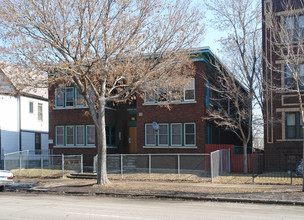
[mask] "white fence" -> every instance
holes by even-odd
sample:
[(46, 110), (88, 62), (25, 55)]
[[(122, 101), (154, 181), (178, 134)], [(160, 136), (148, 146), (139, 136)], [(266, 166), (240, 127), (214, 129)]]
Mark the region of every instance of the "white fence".
[(213, 152), (212, 151), (210, 155), (211, 173), (211, 180), (213, 183), (214, 178), (215, 178), (226, 173), (230, 173), (230, 149), (221, 149), (223, 150), (218, 150)]
[(19, 170), (19, 175), (22, 176), (22, 170), (31, 169), (40, 169), (42, 177), (44, 170), (48, 169), (49, 170), (62, 170), (62, 176), (64, 176), (65, 171), (73, 171), (83, 173), (83, 155), (71, 155), (57, 154), (59, 155), (51, 154), (35, 154), (27, 150), (26, 151), (22, 151), (4, 154), (4, 170)]
[[(109, 174), (119, 174), (123, 179), (125, 174), (147, 174), (150, 179), (152, 174), (177, 174), (179, 180), (182, 174), (193, 174), (202, 177), (210, 177), (210, 154), (114, 154), (112, 155), (107, 155), (107, 170)], [(97, 171), (97, 156), (95, 156), (94, 161), (93, 172), (96, 173)]]

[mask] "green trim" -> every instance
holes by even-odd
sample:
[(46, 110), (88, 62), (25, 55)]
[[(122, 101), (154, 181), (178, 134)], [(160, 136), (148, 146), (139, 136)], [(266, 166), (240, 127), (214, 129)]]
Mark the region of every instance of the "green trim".
[(129, 121), (128, 125), (129, 123), (129, 127), (136, 127), (137, 125), (137, 121)]

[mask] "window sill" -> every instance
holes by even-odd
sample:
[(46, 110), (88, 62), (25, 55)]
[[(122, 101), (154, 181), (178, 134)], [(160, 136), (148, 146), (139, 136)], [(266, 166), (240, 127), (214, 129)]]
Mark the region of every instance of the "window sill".
[(170, 149), (174, 148), (179, 149), (197, 149), (197, 146), (143, 146), (143, 148), (147, 148), (158, 149), (166, 149), (166, 148)]
[(296, 141), (303, 142), (303, 139), (301, 138), (297, 138), (299, 139), (277, 139), (278, 142), (292, 142)]
[(52, 147), (57, 148), (96, 148), (96, 146), (94, 145), (89, 145), (85, 146), (81, 145), (77, 145), (63, 146), (57, 146), (55, 145)]
[[(55, 107), (54, 110), (67, 110), (82, 109), (89, 109), (89, 107), (87, 106), (80, 106), (76, 107)], [(105, 109), (113, 110), (117, 111), (117, 109), (111, 107), (107, 107), (106, 105)]]
[(171, 105), (186, 104), (194, 104), (198, 102), (196, 101), (184, 101), (182, 102), (168, 102), (170, 103), (166, 102), (152, 103), (145, 103), (141, 104), (144, 106), (148, 106), (163, 105), (167, 105), (167, 104)]

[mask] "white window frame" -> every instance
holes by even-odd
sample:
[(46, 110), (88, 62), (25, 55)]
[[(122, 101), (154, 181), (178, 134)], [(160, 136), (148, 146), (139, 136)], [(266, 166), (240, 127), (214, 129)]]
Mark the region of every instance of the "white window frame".
[[(87, 125), (86, 128), (86, 145), (90, 146), (94, 146), (96, 143), (96, 139), (95, 132), (96, 134), (95, 125)], [(88, 129), (89, 127), (93, 127), (94, 129), (94, 134), (93, 132), (94, 137), (93, 141), (94, 139), (94, 143), (88, 143), (88, 138), (89, 140), (88, 135)]]
[[(65, 134), (64, 130), (64, 126), (56, 126), (55, 136), (56, 140), (56, 146), (64, 146), (65, 142), (65, 137), (64, 132)], [(63, 142), (62, 144), (58, 144), (58, 131), (57, 133), (58, 128), (62, 128), (62, 132)]]
[(167, 123), (159, 123), (159, 126), (167, 126), (167, 144), (160, 144), (160, 128), (158, 131), (158, 135), (156, 136), (158, 136), (157, 140), (158, 142), (158, 146), (169, 146), (169, 124)]
[[(67, 137), (65, 137), (66, 141), (66, 146), (75, 146), (75, 142), (74, 144), (75, 140), (75, 135), (74, 126), (72, 125), (67, 125), (66, 128), (65, 136)], [(72, 128), (73, 132), (73, 143), (72, 144), (68, 144), (68, 128)]]
[[(182, 136), (183, 136), (182, 132), (183, 134), (182, 129), (182, 123), (171, 123), (171, 136), (170, 134), (171, 138), (170, 136), (171, 140), (171, 146), (182, 146)], [(180, 144), (173, 144), (173, 131), (172, 126), (174, 125), (180, 125)]]
[[(76, 137), (76, 144), (77, 146), (81, 146), (85, 145), (85, 126), (83, 125), (76, 125), (76, 133), (75, 131)], [(82, 131), (83, 139), (83, 143), (82, 144), (78, 144), (78, 128), (83, 128), (83, 133)]]
[[(65, 106), (65, 96), (64, 98), (65, 94), (64, 96), (65, 92), (65, 89), (63, 88), (55, 88), (55, 108), (64, 108)], [(61, 95), (63, 96), (59, 98), (62, 99), (62, 105), (59, 106), (58, 103), (58, 92), (59, 90), (61, 94), (62, 93)]]
[[(87, 106), (86, 103), (85, 99), (84, 99), (83, 95), (81, 95), (79, 91), (75, 86), (75, 101), (74, 105), (77, 107), (83, 107)], [(82, 104), (78, 104), (78, 102), (77, 104), (78, 98), (83, 99), (83, 103)]]
[[(196, 123), (184, 123), (184, 146), (196, 146)], [(186, 134), (187, 136), (186, 129), (186, 125), (188, 125), (189, 124), (193, 124), (194, 126), (194, 134), (193, 132), (194, 136), (194, 144), (187, 144), (186, 141)]]
[(147, 101), (147, 93), (148, 93), (150, 92), (145, 92), (145, 103), (149, 104), (153, 104), (156, 103), (155, 98), (155, 93), (152, 89), (151, 92), (152, 94), (150, 95), (153, 95), (153, 101)]
[[(184, 101), (187, 102), (195, 101), (195, 78), (192, 78), (189, 84), (189, 85), (184, 87)], [(193, 99), (186, 99), (186, 91), (187, 91), (189, 90), (193, 90)], [(188, 87), (191, 85), (191, 81), (193, 80), (193, 87)]]
[[(38, 121), (42, 122), (43, 120), (43, 103), (38, 103), (37, 108), (37, 117)], [(41, 114), (41, 118), (40, 120), (40, 116)]]
[(146, 123), (145, 126), (145, 145), (148, 146), (156, 146), (157, 142), (156, 144), (156, 135), (154, 131), (154, 144), (148, 144), (147, 141), (147, 126), (151, 126), (153, 130), (152, 123)]
[[(66, 87), (65, 90), (65, 101), (64, 105), (65, 103), (65, 108), (73, 108), (75, 105), (75, 100), (74, 87)], [(68, 106), (67, 104), (67, 100), (68, 96), (67, 95), (67, 91), (68, 89), (72, 89), (72, 90), (73, 105), (72, 106)]]

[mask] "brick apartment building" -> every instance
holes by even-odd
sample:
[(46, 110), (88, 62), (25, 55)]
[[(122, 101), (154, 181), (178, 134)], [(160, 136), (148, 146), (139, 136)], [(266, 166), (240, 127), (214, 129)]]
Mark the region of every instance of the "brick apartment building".
[[(224, 131), (205, 121), (203, 118), (206, 114), (206, 110), (210, 104), (210, 97), (212, 93), (206, 85), (206, 81), (203, 75), (210, 76), (216, 75), (216, 70), (212, 64), (217, 60), (212, 51), (207, 47), (192, 51), (195, 58), (194, 63), (196, 70), (195, 76), (187, 87), (182, 92), (180, 100), (168, 100), (160, 99), (157, 93), (149, 94), (145, 94), (144, 100), (140, 98), (130, 105), (124, 104), (106, 107), (106, 130), (108, 153), (135, 153), (139, 154), (156, 153), (205, 153), (205, 144), (229, 144), (242, 145), (236, 136), (229, 132)], [(50, 100), (54, 100), (54, 107), (50, 112), (50, 124), (49, 135), (54, 144), (50, 144), (50, 148), (54, 153), (75, 154), (84, 154), (85, 162), (87, 166), (91, 165), (93, 156), (97, 154), (95, 129), (91, 118), (88, 113), (88, 107), (77, 101), (81, 99), (75, 87), (71, 86), (63, 88), (55, 88), (54, 86), (49, 88), (49, 94)], [(164, 102), (172, 102), (170, 110), (162, 106)], [(153, 129), (156, 123), (159, 128), (157, 132)], [(54, 95), (59, 93), (64, 94), (59, 97)], [(164, 89), (160, 89), (163, 94)]]
[[(263, 20), (262, 33), (263, 51), (266, 58), (263, 63), (263, 72), (265, 81), (270, 85), (266, 88), (265, 95), (265, 113), (264, 146), (266, 169), (274, 171), (279, 171), (294, 170), (298, 161), (302, 156), (302, 151), (303, 135), (301, 125), (299, 103), (296, 92), (288, 88), (292, 84), (292, 79), (289, 74), (286, 62), (276, 53), (274, 53), (275, 48), (274, 45), (276, 41), (274, 37), (274, 28), (273, 24), (277, 22), (283, 28), (289, 33), (295, 33), (295, 30), (304, 28), (304, 8), (300, 0), (282, 1), (284, 0), (262, 0), (262, 12)], [(286, 46), (283, 41), (281, 44), (276, 44), (282, 47)], [(286, 4), (287, 2), (291, 6), (287, 11)], [(290, 41), (297, 41), (300, 39), (294, 39)]]

